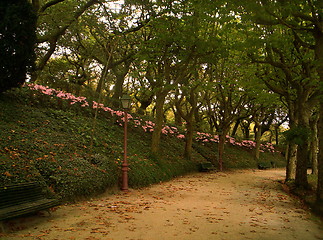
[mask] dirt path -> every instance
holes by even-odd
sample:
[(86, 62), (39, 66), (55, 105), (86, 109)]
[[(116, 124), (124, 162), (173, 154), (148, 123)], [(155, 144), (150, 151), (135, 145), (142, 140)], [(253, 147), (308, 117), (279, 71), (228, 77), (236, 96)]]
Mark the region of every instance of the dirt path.
[(300, 203), (294, 198), (289, 196), (281, 190), (281, 185), (276, 181), (284, 178), (284, 170), (270, 170), (262, 171), (244, 170), (227, 173), (199, 173), (187, 176), (139, 190), (132, 190), (127, 193), (120, 192), (115, 195), (104, 195), (94, 200), (60, 207), (52, 215), (38, 216), (23, 218), (10, 222), (10, 226), (15, 232), (0, 236), (1, 240), (33, 239), (56, 240), (68, 239), (95, 240), (102, 239), (125, 240), (170, 240), (174, 239), (197, 240), (238, 240), (242, 239), (263, 240), (309, 240), (323, 239), (323, 223), (302, 208)]

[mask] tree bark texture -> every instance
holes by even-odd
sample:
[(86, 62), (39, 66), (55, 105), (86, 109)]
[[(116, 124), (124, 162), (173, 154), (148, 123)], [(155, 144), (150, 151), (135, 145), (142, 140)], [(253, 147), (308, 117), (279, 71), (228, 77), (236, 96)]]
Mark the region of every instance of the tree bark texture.
[(320, 105), (320, 113), (318, 127), (319, 148), (318, 161), (318, 173), (317, 192), (317, 203), (321, 205), (323, 205), (323, 102), (321, 102)]
[(186, 127), (187, 128), (185, 142), (184, 157), (189, 160), (190, 160), (192, 156), (192, 152), (193, 136), (193, 127), (192, 118), (191, 121), (188, 121)]
[(223, 162), (224, 150), (226, 138), (226, 132), (228, 131), (222, 131), (224, 132), (219, 134), (218, 151), (218, 163), (219, 171), (223, 171)]
[(255, 134), (255, 141), (256, 145), (254, 151), (254, 157), (258, 162), (260, 158), (260, 149), (262, 132), (261, 131), (261, 127), (259, 123), (256, 123), (255, 126), (256, 131)]
[[(320, 102), (319, 114), (318, 133), (319, 145), (318, 166), (318, 172), (317, 193), (317, 201), (318, 205), (323, 206), (323, 102), (322, 98), (323, 92), (321, 89), (320, 94), (321, 99)], [(317, 70), (320, 79), (321, 87), (323, 83), (323, 35), (322, 28), (320, 31), (317, 27), (317, 31), (315, 35), (316, 42), (315, 53), (316, 58), (318, 63)]]
[(297, 149), (297, 145), (293, 143), (289, 143), (287, 148), (286, 155), (287, 164), (286, 169), (286, 177), (285, 181), (287, 182), (295, 179), (296, 171), (296, 159)]
[(164, 119), (164, 112), (163, 110), (165, 99), (167, 95), (168, 91), (162, 91), (157, 94), (156, 95), (156, 105), (155, 110), (156, 108), (155, 125), (154, 130), (152, 135), (152, 139), (151, 148), (152, 153), (157, 154), (159, 150), (160, 140), (161, 135), (161, 131), (163, 127)]
[[(297, 151), (296, 174), (295, 179), (295, 183), (297, 187), (300, 187), (306, 189), (308, 188), (307, 169), (308, 164), (309, 160), (309, 152), (310, 138), (306, 136), (298, 146)], [(309, 132), (306, 134), (310, 135), (309, 130), (310, 132), (309, 121), (309, 120), (311, 116), (311, 112), (309, 106), (306, 105), (304, 100), (303, 100), (302, 96), (299, 96), (298, 103), (298, 129), (303, 132)]]
[(310, 122), (311, 131), (312, 131), (310, 146), (310, 161), (312, 169), (312, 174), (317, 175), (318, 173), (318, 128), (317, 130), (318, 124), (318, 115), (316, 114)]

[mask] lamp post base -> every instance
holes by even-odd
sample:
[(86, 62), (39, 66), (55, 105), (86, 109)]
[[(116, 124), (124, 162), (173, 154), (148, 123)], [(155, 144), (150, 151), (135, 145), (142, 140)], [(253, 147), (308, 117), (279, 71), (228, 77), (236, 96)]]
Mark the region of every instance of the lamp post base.
[(128, 164), (124, 163), (122, 165), (122, 185), (121, 190), (126, 191), (128, 191)]

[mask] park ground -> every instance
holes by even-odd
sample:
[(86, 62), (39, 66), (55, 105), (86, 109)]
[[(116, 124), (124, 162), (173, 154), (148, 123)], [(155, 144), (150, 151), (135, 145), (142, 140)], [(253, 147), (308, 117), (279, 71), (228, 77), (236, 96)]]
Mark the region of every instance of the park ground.
[(94, 199), (89, 199), (72, 204), (67, 204), (59, 207), (49, 216), (46, 212), (40, 215), (21, 218), (6, 222), (7, 233), (0, 235), (0, 240), (36, 239), (41, 240), (59, 240), (63, 239), (88, 240), (128, 239), (133, 240), (170, 240), (174, 239), (197, 240), (225, 240), (229, 239), (276, 240), (312, 240), (323, 239), (323, 223), (299, 200), (284, 190), (284, 186), (279, 181), (284, 179), (285, 169), (272, 169), (264, 171), (256, 170), (238, 170), (226, 172), (195, 173), (141, 189), (132, 189), (126, 192), (105, 193)]

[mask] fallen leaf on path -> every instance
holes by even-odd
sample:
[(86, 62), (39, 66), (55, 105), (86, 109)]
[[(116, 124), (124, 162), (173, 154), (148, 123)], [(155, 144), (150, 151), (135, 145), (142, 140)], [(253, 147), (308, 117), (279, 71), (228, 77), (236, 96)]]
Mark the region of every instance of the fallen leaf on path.
[[(96, 237), (91, 236), (84, 239), (87, 240), (100, 240), (100, 238), (96, 238)], [(108, 240), (108, 239), (107, 238), (107, 240)]]
[(78, 231), (74, 228), (66, 228), (68, 229), (64, 229), (64, 231), (71, 231), (73, 232)]
[(34, 237), (40, 238), (44, 236), (47, 236), (49, 234), (39, 234), (41, 235), (37, 235)]

